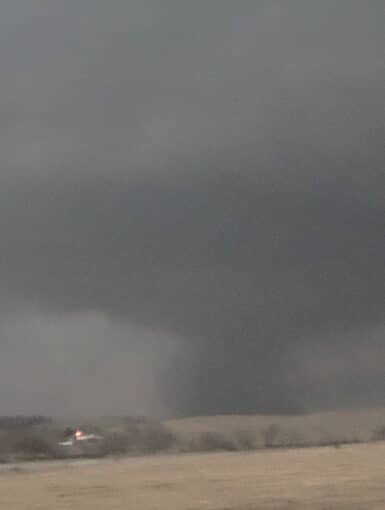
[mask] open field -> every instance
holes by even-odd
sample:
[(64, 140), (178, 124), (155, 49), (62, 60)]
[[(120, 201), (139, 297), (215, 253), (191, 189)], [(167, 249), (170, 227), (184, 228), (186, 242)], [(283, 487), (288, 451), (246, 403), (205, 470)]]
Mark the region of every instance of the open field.
[(372, 438), (375, 431), (385, 427), (385, 408), (373, 408), (371, 409), (359, 409), (342, 411), (311, 413), (312, 414), (278, 416), (270, 415), (239, 415), (207, 416), (170, 420), (164, 423), (169, 429), (180, 436), (189, 438), (207, 432), (214, 432), (226, 435), (230, 435), (234, 430), (252, 431), (256, 432), (257, 445), (261, 446), (261, 431), (274, 424), (282, 431), (277, 438), (277, 443), (281, 445), (294, 443), (314, 445), (331, 443), (335, 441), (368, 441)]
[[(150, 419), (130, 417), (97, 417), (85, 419), (74, 418), (69, 421), (51, 420), (46, 423), (35, 425), (25, 425), (19, 423), (20, 419), (3, 418), (3, 424), (0, 417), (0, 464), (20, 461), (50, 459), (76, 454), (97, 456), (166, 453), (190, 453), (224, 451), (242, 451), (276, 447), (313, 447), (385, 440), (385, 408), (375, 408), (285, 416), (263, 415), (223, 415), (173, 419), (162, 422)], [(78, 427), (86, 431), (95, 433), (104, 437), (104, 441), (90, 451), (74, 451), (58, 449), (58, 442), (63, 441), (68, 425), (71, 431)]]
[(375, 444), (347, 446), (339, 448), (315, 448), (292, 450), (266, 450), (250, 453), (231, 453), (197, 454), (134, 458), (117, 461), (105, 460), (89, 462), (80, 462), (22, 466), (19, 471), (4, 469), (0, 472), (0, 508), (10, 510), (165, 510), (256, 510), (260, 509), (323, 510), (383, 510), (385, 506), (385, 442)]

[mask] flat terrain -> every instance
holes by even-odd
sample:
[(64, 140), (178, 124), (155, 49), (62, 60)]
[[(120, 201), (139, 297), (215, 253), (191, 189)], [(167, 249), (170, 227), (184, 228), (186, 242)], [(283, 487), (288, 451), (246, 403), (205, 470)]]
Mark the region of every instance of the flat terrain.
[(232, 510), (283, 509), (300, 510), (304, 509), (321, 510), (385, 510), (385, 443), (348, 446), (337, 448), (320, 448), (289, 450), (276, 450), (242, 453), (197, 454), (124, 459), (120, 461), (103, 461), (23, 465), (19, 470), (4, 468), (0, 471), (0, 508), (10, 510), (176, 510)]
[[(374, 408), (372, 409), (361, 409), (342, 411), (316, 413), (293, 416), (234, 415), (220, 416), (207, 416), (170, 420), (164, 423), (168, 428), (181, 436), (190, 437), (207, 431), (220, 433), (226, 435), (230, 434), (235, 430), (254, 431), (258, 435), (261, 430), (272, 424), (277, 425), (282, 432), (282, 436), (287, 436), (289, 445), (296, 441), (314, 444), (336, 440), (355, 440), (366, 441), (370, 440), (376, 430), (385, 427), (385, 408)], [(279, 437), (281, 443), (284, 437)]]

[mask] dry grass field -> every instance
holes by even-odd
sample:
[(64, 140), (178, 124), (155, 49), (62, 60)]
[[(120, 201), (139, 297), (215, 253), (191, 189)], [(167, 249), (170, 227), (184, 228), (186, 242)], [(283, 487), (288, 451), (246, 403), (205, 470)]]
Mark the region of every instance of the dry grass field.
[(282, 450), (263, 450), (251, 453), (229, 453), (172, 455), (133, 458), (116, 461), (111, 460), (35, 465), (25, 465), (17, 470), (4, 467), (0, 473), (0, 508), (6, 510), (160, 510), (234, 510), (281, 509), (344, 510), (385, 510), (385, 443), (352, 446)]
[[(214, 432), (229, 435), (235, 430), (253, 431), (257, 432), (257, 440), (260, 439), (260, 431), (273, 424), (277, 425), (282, 432), (282, 436), (287, 436), (287, 441), (289, 445), (296, 441), (312, 445), (331, 442), (334, 440), (367, 441), (371, 439), (375, 431), (380, 428), (385, 428), (385, 408), (372, 408), (330, 412), (323, 412), (293, 416), (253, 415), (247, 416), (243, 415), (207, 416), (171, 420), (164, 423), (168, 428), (182, 437), (189, 437), (206, 432)], [(283, 445), (285, 437), (279, 437), (279, 443)]]

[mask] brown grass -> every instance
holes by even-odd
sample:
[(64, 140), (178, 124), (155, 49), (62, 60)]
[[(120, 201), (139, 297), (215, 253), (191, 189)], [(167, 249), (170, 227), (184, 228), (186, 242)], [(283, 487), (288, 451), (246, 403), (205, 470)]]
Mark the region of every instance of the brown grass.
[(62, 464), (40, 467), (25, 466), (17, 472), (11, 472), (4, 467), (0, 474), (0, 508), (10, 510), (128, 510), (257, 510), (262, 509), (289, 510), (383, 510), (385, 506), (385, 443), (348, 446), (338, 448), (314, 448), (294, 450), (263, 450), (251, 453), (226, 453), (159, 456), (126, 459), (118, 462), (104, 460), (91, 463)]
[(36, 426), (14, 426), (0, 430), (0, 463), (17, 461), (51, 459), (75, 454), (94, 457), (136, 455), (150, 455), (156, 453), (238, 451), (266, 448), (337, 445), (349, 443), (385, 440), (385, 409), (364, 410), (311, 414), (299, 416), (213, 416), (171, 420), (164, 423), (142, 419), (112, 418), (107, 421), (95, 419), (80, 426), (86, 431), (95, 432), (104, 436), (104, 441), (96, 445), (79, 448), (74, 451), (58, 447), (57, 442), (63, 439), (66, 426), (57, 422)]
[(238, 431), (255, 435), (256, 447), (273, 446), (320, 445), (342, 442), (368, 441), (376, 437), (376, 432), (385, 430), (385, 408), (361, 409), (349, 411), (326, 412), (294, 416), (235, 415), (198, 417), (170, 420), (165, 423), (168, 429), (186, 441), (196, 438), (203, 434), (210, 433), (220, 434), (230, 438)]

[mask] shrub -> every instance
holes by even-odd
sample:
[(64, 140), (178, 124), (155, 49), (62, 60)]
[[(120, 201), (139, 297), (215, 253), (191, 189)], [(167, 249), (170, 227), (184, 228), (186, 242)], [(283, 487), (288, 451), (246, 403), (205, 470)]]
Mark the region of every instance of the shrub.
[(20, 437), (16, 439), (12, 446), (12, 450), (15, 454), (19, 454), (23, 456), (30, 457), (50, 457), (54, 456), (53, 451), (53, 445), (47, 440), (42, 437), (40, 437), (36, 434), (30, 433), (25, 433)]
[(385, 439), (385, 426), (380, 426), (382, 427), (378, 427), (373, 433), (371, 439), (374, 441), (384, 441)]
[(218, 451), (237, 451), (238, 448), (236, 443), (233, 438), (217, 432), (204, 432), (190, 441), (188, 448), (191, 451), (199, 451), (203, 452)]
[(257, 447), (256, 436), (255, 432), (249, 429), (238, 429), (233, 432), (233, 436), (237, 446), (237, 449), (246, 451), (247, 450), (253, 450)]
[(263, 440), (263, 444), (265, 448), (271, 448), (277, 446), (278, 446), (278, 439), (281, 432), (281, 431), (280, 427), (276, 424), (272, 424), (267, 427), (261, 431), (262, 436)]
[(138, 425), (127, 426), (124, 431), (110, 433), (105, 439), (103, 449), (105, 454), (117, 455), (131, 453), (155, 453), (169, 450), (176, 445), (176, 436), (163, 425), (158, 423), (145, 423)]

